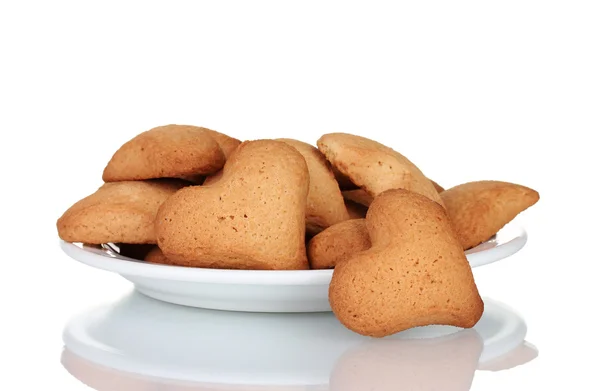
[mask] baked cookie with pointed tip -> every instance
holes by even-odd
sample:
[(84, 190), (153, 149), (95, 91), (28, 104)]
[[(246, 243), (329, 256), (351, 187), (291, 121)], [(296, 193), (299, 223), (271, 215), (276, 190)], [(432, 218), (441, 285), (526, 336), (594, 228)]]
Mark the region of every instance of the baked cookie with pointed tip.
[(136, 136), (121, 146), (113, 155), (104, 170), (102, 178), (106, 182), (153, 179), (154, 178), (171, 178), (196, 177), (211, 174), (222, 168), (226, 158), (224, 153), (212, 132), (200, 127), (185, 125), (167, 125), (151, 129)]
[(306, 213), (307, 233), (310, 235), (314, 235), (320, 232), (324, 229), (337, 223), (349, 219), (348, 213), (340, 190), (329, 163), (317, 148), (309, 144), (297, 140), (285, 138), (276, 139), (295, 148), (305, 159), (308, 169), (310, 179)]
[(432, 180), (430, 180), (434, 187), (437, 192), (440, 193), (446, 190), (445, 189), (445, 188), (440, 185), (436, 182)]
[(177, 180), (165, 180), (128, 181), (103, 184), (97, 191), (72, 205), (57, 221), (57, 229), (60, 238), (68, 242), (78, 242), (92, 244), (115, 243), (142, 244), (151, 244), (156, 243), (156, 237), (154, 229), (154, 222), (157, 211), (164, 201), (189, 183)]
[(349, 329), (363, 335), (382, 337), (415, 327), (429, 325), (447, 325), (465, 328), (473, 327), (482, 315), (484, 305), (475, 283), (470, 265), (443, 207), (424, 196), (407, 190), (396, 189), (383, 192), (375, 198), (369, 209), (365, 222), (372, 245), (370, 249), (355, 254), (347, 259), (336, 264), (329, 289), (329, 300), (334, 313), (340, 322)]
[(441, 198), (431, 182), (414, 163), (398, 152), (376, 141), (363, 137), (345, 133), (330, 133), (322, 136), (317, 142), (318, 148), (334, 166), (343, 174), (350, 178), (353, 183), (367, 192), (370, 196), (374, 197), (383, 192), (390, 189), (405, 189), (421, 194), (438, 203), (443, 205)]
[(499, 181), (475, 181), (456, 186), (441, 193), (448, 214), (464, 250), (474, 247), (489, 239), (519, 214), (538, 202), (540, 196), (538, 192), (530, 188), (521, 185)]
[(308, 244), (307, 253), (311, 269), (328, 269), (333, 268), (340, 262), (359, 252), (369, 249), (372, 245), (366, 228), (364, 219), (354, 219), (352, 220), (347, 220), (331, 226), (313, 237)]
[(290, 269), (308, 269), (305, 242), (305, 214), (309, 183), (308, 169), (304, 158), (296, 149), (282, 142), (271, 140), (244, 141), (231, 156), (223, 169), (222, 177), (213, 184), (182, 189), (168, 199), (159, 210), (155, 224), (159, 246), (167, 259), (177, 265), (209, 268), (279, 270)]

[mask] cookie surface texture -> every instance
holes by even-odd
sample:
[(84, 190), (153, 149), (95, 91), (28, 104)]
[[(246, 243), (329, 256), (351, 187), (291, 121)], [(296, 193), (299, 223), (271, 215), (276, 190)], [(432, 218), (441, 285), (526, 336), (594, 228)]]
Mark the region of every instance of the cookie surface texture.
[(532, 206), (539, 200), (539, 193), (527, 187), (511, 183), (499, 181), (478, 181), (458, 185), (441, 193), (449, 216), (464, 249), (469, 249), (489, 239), (520, 213)]
[(325, 269), (334, 268), (337, 263), (350, 257), (359, 252), (369, 249), (372, 245), (366, 228), (364, 219), (354, 219), (341, 222), (326, 229), (312, 238), (308, 243), (307, 252), (311, 269)]
[(343, 133), (330, 133), (322, 136), (317, 142), (318, 148), (335, 167), (343, 174), (347, 176), (359, 187), (365, 190), (373, 197), (387, 190), (394, 189), (405, 189), (421, 194), (434, 201), (443, 205), (442, 201), (432, 182), (427, 178), (415, 164), (398, 152), (376, 141), (364, 137)]
[(222, 149), (211, 133), (204, 128), (185, 125), (167, 125), (154, 128), (138, 135), (121, 146), (114, 154), (105, 168), (102, 178), (105, 182), (109, 182), (158, 178), (178, 178), (211, 174), (222, 168), (226, 158)]
[(156, 214), (161, 204), (178, 190), (188, 184), (182, 181), (174, 180), (150, 180), (148, 181), (128, 181), (103, 184), (97, 191), (72, 205), (57, 221), (57, 228), (60, 239), (70, 242), (79, 242), (93, 244), (113, 243), (146, 244), (156, 243), (156, 237), (154, 229), (154, 222)]
[(219, 145), (224, 154), (226, 159), (232, 154), (239, 145), (241, 141), (237, 139), (216, 131), (209, 129), (205, 128), (201, 128), (208, 132), (215, 140)]
[(231, 156), (224, 167), (222, 176), (216, 183), (183, 189), (171, 197), (159, 210), (156, 221), (158, 244), (167, 259), (178, 265), (210, 268), (282, 270), (287, 269), (308, 269), (305, 245), (305, 213), (309, 182), (308, 168), (301, 154), (285, 143), (272, 140), (257, 140), (243, 142)]
[(156, 246), (153, 248), (145, 255), (144, 260), (151, 263), (165, 264), (169, 264), (170, 262), (169, 261), (164, 255), (158, 246)]
[(291, 139), (277, 139), (295, 148), (305, 159), (308, 169), (310, 179), (309, 184), (309, 192), (307, 198), (306, 220), (307, 226), (307, 232), (312, 235), (322, 231), (322, 230), (339, 222), (350, 219), (338, 183), (335, 179), (329, 163), (317, 148), (313, 146), (303, 142)]
[(375, 198), (367, 213), (366, 225), (372, 244), (371, 248), (335, 265), (329, 291), (329, 300), (334, 313), (343, 325), (359, 334), (376, 337), (384, 337), (413, 327), (438, 324), (467, 328), (474, 326), (483, 313), (483, 303), (476, 286), (470, 266), (443, 207), (423, 196), (406, 190), (397, 189), (386, 191)]

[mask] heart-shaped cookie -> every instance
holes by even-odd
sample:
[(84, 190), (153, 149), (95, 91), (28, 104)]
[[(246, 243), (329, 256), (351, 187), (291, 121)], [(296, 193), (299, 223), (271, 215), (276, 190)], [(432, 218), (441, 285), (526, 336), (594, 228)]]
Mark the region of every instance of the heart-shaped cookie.
[(258, 140), (243, 142), (230, 157), (219, 180), (212, 184), (183, 189), (171, 197), (159, 210), (156, 220), (156, 229), (159, 247), (170, 262), (186, 266), (233, 269), (308, 269), (305, 245), (305, 213), (309, 182), (308, 168), (302, 155), (292, 147), (282, 142), (271, 140)]
[(540, 197), (537, 191), (521, 185), (499, 181), (478, 181), (458, 185), (441, 193), (448, 214), (456, 231), (458, 237), (464, 249), (469, 249), (489, 239), (520, 213), (537, 203)]
[[(138, 135), (121, 146), (114, 154), (105, 168), (102, 177), (105, 182), (109, 182), (158, 178), (176, 178), (197, 177), (213, 173), (222, 168), (226, 158), (224, 153), (219, 143), (214, 137), (217, 132), (200, 127), (185, 125), (167, 125), (154, 128)], [(221, 141), (228, 150), (237, 141), (222, 134)]]
[(329, 300), (336, 317), (348, 328), (360, 334), (378, 337), (389, 335), (414, 327), (436, 324), (468, 328), (476, 324), (483, 312), (483, 302), (478, 292), (469, 263), (443, 207), (420, 194), (400, 189), (384, 192), (375, 198), (367, 213), (366, 225), (373, 247), (336, 264), (329, 290)]
[(130, 181), (107, 183), (103, 184), (97, 191), (72, 205), (57, 221), (57, 226), (59, 237), (67, 242), (79, 242), (91, 244), (116, 243), (141, 244), (156, 243), (156, 237), (154, 229), (154, 222), (156, 214), (161, 204), (170, 196), (189, 183), (178, 180), (160, 179), (162, 180)]
[(317, 142), (318, 148), (334, 166), (343, 174), (350, 178), (353, 183), (365, 190), (373, 197), (389, 189), (405, 189), (421, 194), (442, 205), (442, 201), (432, 182), (422, 173), (420, 169), (407, 158), (396, 151), (378, 142), (364, 137), (343, 133), (330, 133), (322, 136)]

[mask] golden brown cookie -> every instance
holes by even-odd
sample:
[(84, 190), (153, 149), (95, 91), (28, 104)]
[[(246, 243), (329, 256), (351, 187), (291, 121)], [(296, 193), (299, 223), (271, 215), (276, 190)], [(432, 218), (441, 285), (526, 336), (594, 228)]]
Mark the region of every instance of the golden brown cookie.
[(349, 219), (365, 218), (368, 210), (368, 207), (365, 206), (354, 202), (353, 201), (345, 200), (345, 204), (349, 215)]
[(432, 180), (430, 180), (432, 183), (437, 192), (440, 193), (446, 190), (436, 182)]
[(316, 234), (326, 228), (339, 222), (350, 219), (338, 184), (334, 176), (329, 163), (317, 148), (306, 143), (297, 140), (281, 138), (283, 139), (277, 139), (295, 148), (304, 158), (307, 164), (310, 180), (306, 214), (307, 232), (310, 236)]
[(210, 185), (215, 183), (219, 181), (221, 178), (223, 174), (223, 170), (220, 170), (215, 173), (211, 175), (206, 177), (203, 183), (203, 185)]
[(367, 214), (366, 225), (373, 247), (336, 264), (329, 290), (329, 300), (336, 317), (348, 328), (360, 334), (376, 337), (387, 336), (413, 327), (438, 324), (467, 328), (474, 326), (483, 313), (483, 302), (478, 292), (470, 266), (460, 243), (442, 206), (419, 194), (401, 189), (385, 191), (375, 198)]
[(373, 202), (373, 197), (369, 193), (362, 189), (357, 189), (353, 190), (347, 190), (342, 192), (344, 198), (349, 201), (368, 207)]
[(389, 189), (405, 189), (421, 194), (442, 205), (444, 205), (437, 191), (429, 179), (407, 158), (391, 148), (368, 138), (344, 133), (330, 133), (322, 136), (317, 143), (319, 149), (333, 165), (343, 174), (349, 177), (354, 184), (365, 190), (373, 197)]
[(241, 141), (237, 139), (207, 128), (201, 128), (208, 132), (215, 140), (218, 143), (224, 154), (226, 159), (232, 154), (239, 145)]
[(326, 229), (312, 238), (308, 244), (307, 253), (311, 269), (325, 269), (334, 268), (338, 262), (342, 261), (350, 257), (359, 252), (369, 249), (372, 245), (366, 228), (364, 219), (345, 220)]
[(92, 244), (113, 243), (124, 243), (133, 244), (156, 243), (156, 236), (154, 230), (154, 219), (160, 205), (170, 196), (187, 184), (181, 180), (166, 180), (128, 181), (103, 184), (97, 191), (72, 205), (57, 221), (57, 228), (60, 239), (70, 242), (79, 242)]
[(156, 220), (158, 243), (166, 258), (179, 265), (212, 268), (239, 269), (308, 269), (305, 245), (305, 213), (309, 182), (308, 168), (301, 154), (285, 143), (272, 140), (258, 140), (243, 142), (227, 162), (223, 170), (223, 175), (218, 182), (208, 185), (190, 187), (177, 192), (159, 210)]
[(489, 239), (519, 214), (539, 201), (539, 193), (527, 187), (512, 183), (497, 181), (477, 181), (459, 185), (440, 193), (446, 206), (447, 212), (457, 233), (460, 242), (465, 250), (473, 247)]
[(156, 246), (150, 250), (146, 255), (144, 259), (146, 261), (151, 263), (168, 264), (169, 264), (169, 261), (164, 255), (158, 246)]
[(165, 125), (143, 132), (121, 146), (115, 153), (105, 168), (103, 174), (103, 181), (109, 182), (158, 178), (177, 178), (210, 174), (222, 168), (225, 161), (225, 155), (219, 144), (214, 138), (214, 134), (204, 128), (185, 125)]

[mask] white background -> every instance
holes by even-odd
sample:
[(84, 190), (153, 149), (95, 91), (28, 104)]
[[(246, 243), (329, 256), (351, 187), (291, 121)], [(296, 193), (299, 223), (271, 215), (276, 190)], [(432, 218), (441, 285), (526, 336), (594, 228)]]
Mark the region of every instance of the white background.
[(600, 129), (600, 16), (598, 1), (412, 2), (345, 4), (322, 2), (193, 2), (189, 1), (101, 2), (0, 2), (0, 113), (3, 227), (1, 289), (1, 390), (58, 387), (65, 391), (88, 389), (65, 372), (59, 363), (62, 326), (72, 315), (100, 301), (109, 300), (130, 287), (121, 278), (73, 262), (60, 252), (54, 222), (72, 203), (94, 191), (101, 183), (101, 172), (113, 152), (129, 138), (154, 126), (175, 123), (209, 127), (242, 139), (289, 137), (314, 143), (322, 133), (343, 131), (368, 136), (392, 146), (415, 162), (426, 174), (446, 187), (472, 180), (495, 179), (525, 184), (541, 192), (541, 201), (518, 218), (529, 232), (529, 243), (518, 255), (474, 272), (482, 294), (511, 305), (525, 317), (529, 328), (527, 339), (539, 348), (539, 357), (527, 365), (499, 373), (477, 372), (472, 389), (492, 390), (541, 388), (596, 389), (598, 338), (596, 317), (599, 284), (598, 227), (598, 144), (594, 139)]

